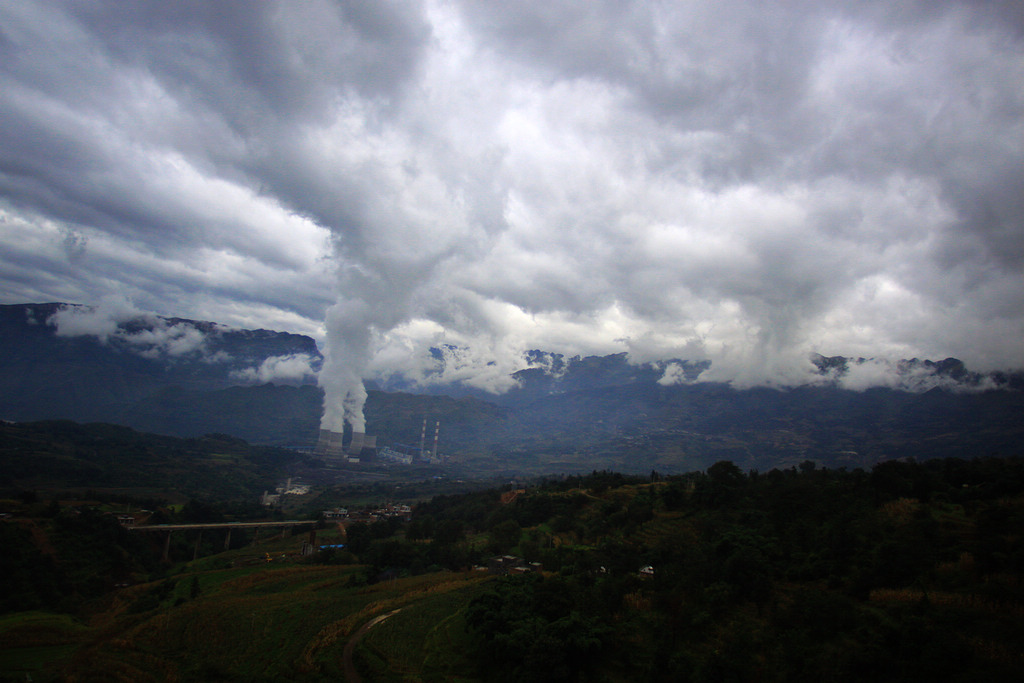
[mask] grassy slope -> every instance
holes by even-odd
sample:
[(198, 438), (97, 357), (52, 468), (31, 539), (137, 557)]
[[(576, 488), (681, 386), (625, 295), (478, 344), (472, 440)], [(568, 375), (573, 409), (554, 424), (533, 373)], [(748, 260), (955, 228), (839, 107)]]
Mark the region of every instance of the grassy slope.
[[(269, 680), (313, 681), (342, 679), (342, 651), (347, 640), (363, 623), (378, 615), (403, 607), (387, 633), (399, 633), (395, 642), (419, 644), (433, 637), (428, 659), (408, 660), (389, 649), (385, 666), (418, 677), (423, 669), (469, 671), (453, 641), (436, 638), (436, 623), (449, 618), (474, 595), (483, 579), (478, 575), (445, 572), (365, 586), (360, 566), (316, 566), (297, 563), (293, 554), (300, 539), (287, 539), (202, 559), (166, 581), (130, 587), (105, 600), (86, 624), (64, 615), (25, 613), (6, 616), (0, 623), (0, 679), (23, 680), (26, 672), (35, 680), (110, 681), (150, 681)], [(162, 587), (168, 587), (158, 608), (134, 614), (140, 599)], [(263, 562), (264, 552), (277, 559), (270, 563)], [(193, 598), (193, 576), (198, 584), (198, 595)]]
[[(1020, 680), (1024, 595), (1021, 591), (1019, 525), (1024, 495), (959, 484), (925, 502), (911, 497), (873, 498), (894, 485), (883, 477), (869, 478), (812, 471), (760, 477), (738, 484), (732, 504), (712, 506), (708, 480), (668, 507), (670, 490), (683, 482), (637, 483), (560, 491), (530, 490), (506, 510), (542, 508), (520, 538), (539, 535), (554, 555), (564, 551), (563, 572), (544, 581), (590, 599), (601, 594), (590, 589), (599, 584), (611, 590), (610, 622), (616, 629), (602, 656), (602, 681), (636, 680), (636, 673), (696, 672), (711, 681), (719, 671), (766, 680), (792, 680), (795, 672), (833, 671), (833, 680)], [(180, 568), (173, 581), (126, 588), (95, 609), (88, 627), (62, 616), (19, 614), (0, 621), (0, 658), (5, 673), (83, 681), (336, 680), (343, 678), (341, 655), (349, 638), (374, 617), (394, 613), (366, 634), (356, 651), (356, 664), (369, 681), (470, 681), (475, 670), (462, 613), (471, 600), (492, 585), (480, 573), (436, 573), (365, 586), (362, 568), (302, 565), (293, 558), (300, 536), (208, 557)], [(737, 592), (751, 572), (758, 582), (768, 579), (771, 591), (757, 604)], [(764, 552), (755, 565), (732, 559), (745, 543)], [(893, 575), (890, 569), (930, 548), (919, 568)], [(629, 573), (598, 574), (583, 570), (589, 565), (623, 563)], [(462, 502), (467, 516), (486, 495), (448, 499), (449, 513)], [(649, 561), (658, 566), (654, 579), (635, 577), (635, 567)], [(861, 553), (831, 568), (829, 558), (845, 548)], [(133, 609), (158, 592), (161, 601), (147, 612)], [(652, 502), (648, 515), (633, 517), (631, 510)], [(1005, 462), (1002, 480), (1017, 471)], [(959, 658), (967, 664), (946, 671)]]
[(359, 661), (369, 678), (378, 681), (398, 681), (419, 680), (426, 681), (473, 680), (474, 666), (460, 655), (470, 648), (461, 612), (473, 597), (479, 593), (480, 580), (461, 578), (455, 581), (429, 586), (421, 597), (371, 630), (361, 645), (363, 652)]
[(67, 659), (73, 654), (88, 635), (89, 628), (69, 615), (40, 612), (24, 612), (6, 615), (0, 619), (0, 672), (10, 672), (37, 671), (45, 667), (49, 662)]

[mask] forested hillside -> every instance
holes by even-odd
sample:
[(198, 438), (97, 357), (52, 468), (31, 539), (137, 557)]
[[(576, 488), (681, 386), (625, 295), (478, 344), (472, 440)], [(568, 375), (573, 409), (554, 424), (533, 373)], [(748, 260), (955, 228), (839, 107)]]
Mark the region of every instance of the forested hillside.
[(0, 494), (39, 490), (48, 491), (98, 489), (110, 489), (158, 498), (255, 501), (260, 494), (303, 466), (318, 464), (292, 450), (252, 445), (230, 435), (211, 433), (191, 440), (144, 433), (125, 427), (101, 423), (79, 424), (68, 421), (48, 421), (35, 423), (0, 423)]
[[(605, 471), (433, 498), (416, 505), (412, 517), (324, 524), (318, 536), (328, 547), (306, 558), (297, 553), (304, 536), (221, 552), (207, 543), (199, 560), (166, 568), (129, 544), (128, 536), (96, 518), (74, 518), (43, 501), (23, 508), (54, 520), (6, 519), (4, 529), (45, 529), (52, 544), (70, 522), (82, 538), (96, 532), (100, 554), (48, 552), (53, 577), (81, 577), (81, 567), (105, 565), (143, 583), (106, 593), (79, 583), (78, 594), (90, 600), (37, 601), (35, 606), (70, 614), (12, 612), (0, 621), (5, 640), (0, 657), (9, 671), (33, 673), (36, 681), (115, 670), (109, 680), (256, 680), (261, 675), (303, 681), (341, 676), (346, 661), (368, 680), (736, 681), (1017, 681), (1024, 672), (1024, 540), (1024, 461), (1012, 458), (886, 462), (869, 471), (824, 469), (808, 461), (795, 468), (746, 473), (727, 460), (692, 474), (631, 476)], [(11, 541), (45, 551), (38, 533)], [(3, 604), (8, 611), (29, 607), (9, 592)], [(45, 664), (33, 658), (41, 646), (52, 655)], [(376, 617), (389, 620), (362, 631)]]
[[(1012, 679), (1022, 672), (1024, 547), (1019, 532), (1024, 522), (1024, 462), (1018, 459), (947, 460), (922, 463), (891, 461), (866, 472), (818, 469), (811, 461), (793, 469), (745, 473), (730, 462), (718, 462), (703, 474), (637, 479), (605, 471), (527, 489), (505, 505), (484, 493), (436, 500), (420, 506), (407, 534), (451, 535), (453, 526), (471, 539), (484, 532), (487, 554), (512, 553), (543, 565), (544, 573), (505, 577), (469, 606), (466, 619), (489, 680), (947, 680)], [(429, 546), (377, 542), (364, 554), (380, 569), (406, 561), (437, 561)]]

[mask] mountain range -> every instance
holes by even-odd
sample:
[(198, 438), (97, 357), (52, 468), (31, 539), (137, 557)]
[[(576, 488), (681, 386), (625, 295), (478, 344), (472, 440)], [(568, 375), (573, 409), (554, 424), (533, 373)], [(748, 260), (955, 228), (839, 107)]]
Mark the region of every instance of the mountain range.
[[(691, 471), (727, 459), (748, 470), (792, 466), (809, 459), (831, 467), (866, 467), (890, 458), (1017, 454), (1024, 431), (1024, 374), (972, 372), (956, 359), (936, 361), (914, 359), (888, 364), (870, 359), (815, 356), (813, 380), (797, 387), (735, 388), (727, 384), (699, 381), (710, 363), (676, 359), (636, 365), (624, 354), (575, 358), (537, 349), (526, 354), (512, 389), (498, 396), (462, 385), (437, 383), (425, 388), (397, 375), (369, 386), (366, 421), (381, 445), (418, 443), (424, 421), (441, 423), (440, 450), (472, 472), (559, 472), (612, 468), (624, 471)], [(142, 431), (189, 438), (219, 432), (262, 444), (302, 448), (314, 445), (324, 398), (315, 378), (323, 359), (312, 337), (282, 332), (232, 329), (215, 323), (137, 314), (104, 317), (89, 307), (52, 303), (0, 306), (0, 420), (23, 421), (58, 419), (121, 424)], [(440, 377), (445, 353), (436, 350)]]

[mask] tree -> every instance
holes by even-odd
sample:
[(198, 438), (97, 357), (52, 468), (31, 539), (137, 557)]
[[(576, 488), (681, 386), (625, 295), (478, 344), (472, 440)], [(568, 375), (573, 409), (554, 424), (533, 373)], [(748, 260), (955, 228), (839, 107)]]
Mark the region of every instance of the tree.
[(725, 486), (738, 486), (744, 483), (744, 476), (742, 470), (730, 461), (718, 461), (707, 469), (707, 476), (713, 484)]
[(497, 553), (509, 550), (518, 544), (522, 533), (520, 525), (514, 520), (507, 520), (498, 524), (490, 530), (491, 550)]
[(745, 477), (742, 471), (731, 461), (719, 461), (708, 468), (703, 494), (708, 503), (713, 507), (719, 507), (733, 502), (736, 498), (739, 490), (745, 483)]
[(373, 537), (367, 524), (362, 522), (358, 522), (351, 525), (346, 528), (346, 540), (348, 549), (357, 554), (364, 552), (370, 547)]
[(502, 578), (494, 589), (472, 600), (467, 610), (467, 628), (476, 635), (477, 652), (489, 680), (573, 681), (589, 680), (589, 676), (600, 664), (605, 644), (612, 631), (595, 618), (585, 615), (573, 607), (569, 586), (563, 581), (531, 575)]
[(443, 521), (438, 524), (434, 535), (434, 541), (439, 544), (444, 545), (454, 544), (463, 538), (464, 534), (464, 526), (461, 520), (448, 519)]

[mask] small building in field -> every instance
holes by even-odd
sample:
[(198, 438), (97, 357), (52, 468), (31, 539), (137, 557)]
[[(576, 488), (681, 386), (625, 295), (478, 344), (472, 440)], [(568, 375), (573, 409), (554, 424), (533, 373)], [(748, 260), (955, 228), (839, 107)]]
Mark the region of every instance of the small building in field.
[(542, 567), (541, 563), (537, 562), (528, 563), (525, 559), (517, 556), (507, 555), (491, 557), (487, 564), (487, 570), (492, 574), (499, 575), (532, 573), (541, 571)]

